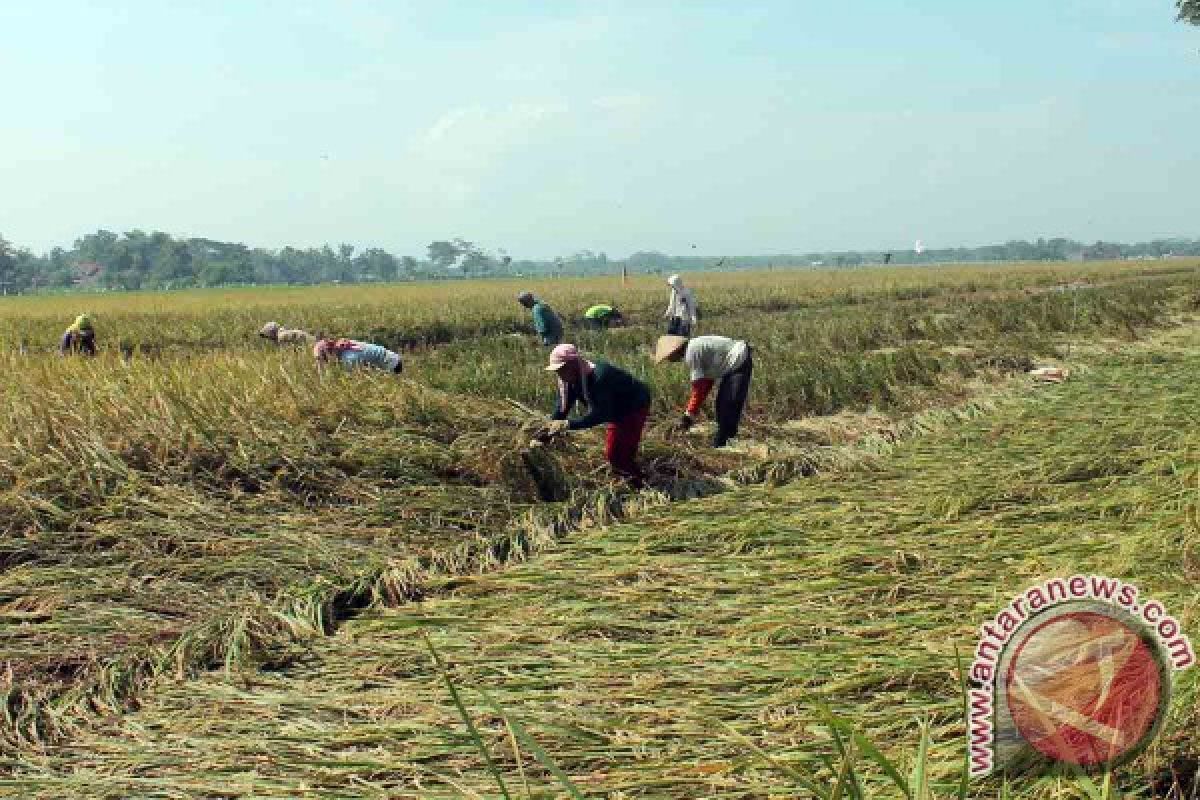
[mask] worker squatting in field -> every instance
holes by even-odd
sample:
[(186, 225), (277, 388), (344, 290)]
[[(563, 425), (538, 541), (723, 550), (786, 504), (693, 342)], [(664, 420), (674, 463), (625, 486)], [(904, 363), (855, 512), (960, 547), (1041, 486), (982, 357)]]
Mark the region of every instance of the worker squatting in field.
[(64, 332), (60, 340), (59, 351), (61, 355), (76, 354), (95, 356), (97, 351), (95, 331), (92, 319), (89, 314), (81, 314), (74, 321)]

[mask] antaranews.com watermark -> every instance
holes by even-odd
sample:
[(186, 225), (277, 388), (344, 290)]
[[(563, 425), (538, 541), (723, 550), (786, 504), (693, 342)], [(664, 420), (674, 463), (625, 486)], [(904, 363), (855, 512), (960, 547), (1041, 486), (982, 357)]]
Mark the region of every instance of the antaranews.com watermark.
[(1169, 704), (1173, 673), (1195, 665), (1194, 649), (1178, 623), (1157, 600), (1142, 596), (1135, 585), (1102, 575), (1078, 575), (1051, 579), (1025, 590), (984, 625), (969, 673), (968, 738), (971, 776), (982, 777), (998, 768), (1049, 760), (1087, 767), (1111, 765), (1135, 756), (1156, 736)]

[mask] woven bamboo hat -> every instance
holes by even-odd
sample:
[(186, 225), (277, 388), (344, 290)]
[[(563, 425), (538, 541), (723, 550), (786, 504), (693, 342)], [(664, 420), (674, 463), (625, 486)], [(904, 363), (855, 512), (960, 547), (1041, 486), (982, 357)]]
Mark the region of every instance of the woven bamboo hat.
[(665, 335), (660, 337), (657, 341), (654, 354), (654, 360), (656, 364), (667, 360), (675, 355), (685, 348), (688, 342), (688, 338), (676, 335)]

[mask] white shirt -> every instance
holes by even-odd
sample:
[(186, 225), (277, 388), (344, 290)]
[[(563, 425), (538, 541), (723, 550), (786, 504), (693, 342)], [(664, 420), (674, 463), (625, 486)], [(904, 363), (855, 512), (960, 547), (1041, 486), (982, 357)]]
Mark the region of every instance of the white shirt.
[(665, 314), (665, 318), (678, 317), (695, 324), (697, 320), (697, 308), (695, 296), (692, 289), (685, 287), (678, 289), (672, 287), (670, 300)]
[(307, 344), (312, 345), (315, 341), (315, 336), (303, 330), (282, 328), (278, 330), (275, 341), (280, 344)]
[(722, 336), (706, 335), (696, 337), (689, 340), (685, 353), (684, 361), (690, 371), (692, 382), (703, 379), (716, 380), (740, 368), (745, 362), (748, 352), (747, 342)]

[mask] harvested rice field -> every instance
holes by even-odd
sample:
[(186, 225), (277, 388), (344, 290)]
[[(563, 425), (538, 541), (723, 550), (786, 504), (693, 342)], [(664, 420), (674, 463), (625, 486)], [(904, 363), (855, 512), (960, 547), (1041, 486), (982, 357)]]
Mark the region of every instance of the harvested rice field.
[[(751, 341), (758, 361), (743, 438), (729, 451), (711, 451), (703, 428), (683, 438), (667, 428), (687, 393), (681, 368), (651, 364), (659, 285), (558, 281), (539, 288), (562, 311), (614, 297), (635, 324), (609, 333), (569, 329), (568, 338), (648, 379), (656, 399), (643, 455), (651, 486), (637, 493), (608, 478), (596, 434), (532, 451), (525, 444), (553, 395), (527, 322), (501, 282), (388, 288), (385, 298), (344, 289), (96, 297), (103, 353), (90, 362), (46, 358), (37, 349), (70, 311), (64, 298), (20, 299), (0, 307), (7, 415), (0, 420), (0, 664), (0, 795), (15, 797), (680, 797), (1192, 797), (1198, 752), (1195, 671), (1182, 672), (1164, 729), (1150, 750), (1109, 776), (1022, 774), (961, 786), (966, 731), (957, 656), (970, 660), (979, 625), (1024, 587), (1051, 576), (1102, 572), (1148, 588), (1190, 632), (1200, 629), (1196, 467), (1200, 288), (1195, 264), (1170, 263), (701, 275), (694, 284), (715, 298), (700, 327)], [(405, 353), (405, 377), (316, 374), (306, 353), (272, 349), (252, 335), (267, 318), (389, 344)], [(1024, 372), (1043, 363), (1069, 367), (1065, 384), (1034, 384)]]

